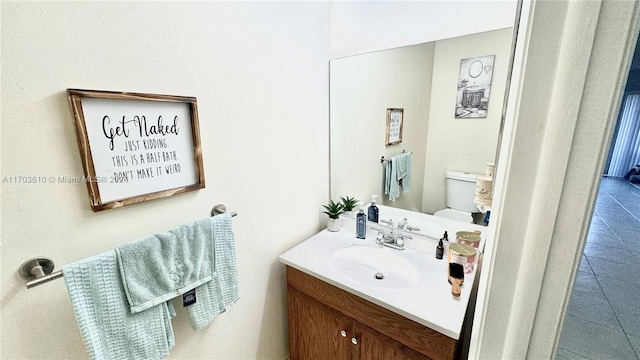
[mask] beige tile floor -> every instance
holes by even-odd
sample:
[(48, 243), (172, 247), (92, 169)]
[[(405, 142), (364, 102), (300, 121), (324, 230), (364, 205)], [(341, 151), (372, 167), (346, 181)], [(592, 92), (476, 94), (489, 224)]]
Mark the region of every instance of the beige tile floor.
[(561, 334), (556, 359), (631, 359), (636, 360), (640, 359), (640, 186), (629, 183), (623, 178), (613, 178), (603, 177), (586, 245), (572, 293), (565, 322)]

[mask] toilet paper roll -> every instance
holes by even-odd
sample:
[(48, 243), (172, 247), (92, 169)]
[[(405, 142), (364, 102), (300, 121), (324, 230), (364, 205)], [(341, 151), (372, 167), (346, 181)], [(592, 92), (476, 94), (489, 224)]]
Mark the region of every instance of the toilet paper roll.
[(476, 191), (474, 201), (477, 204), (481, 204), (490, 205), (492, 201), (492, 177), (488, 176), (477, 176), (476, 181)]

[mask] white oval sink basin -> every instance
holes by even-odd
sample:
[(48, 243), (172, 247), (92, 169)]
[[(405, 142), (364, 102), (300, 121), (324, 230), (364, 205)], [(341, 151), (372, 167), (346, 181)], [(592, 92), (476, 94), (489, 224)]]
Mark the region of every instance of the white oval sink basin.
[(394, 253), (400, 251), (388, 248), (381, 247), (353, 246), (336, 250), (331, 256), (330, 261), (330, 265), (333, 270), (350, 279), (363, 285), (369, 286), (381, 289), (397, 290), (413, 286), (419, 282), (420, 278), (420, 274), (413, 264), (398, 254)]

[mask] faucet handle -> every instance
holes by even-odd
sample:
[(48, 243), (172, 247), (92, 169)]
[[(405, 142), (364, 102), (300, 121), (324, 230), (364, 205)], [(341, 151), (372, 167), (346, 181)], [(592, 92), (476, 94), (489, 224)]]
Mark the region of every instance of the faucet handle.
[(398, 234), (395, 240), (396, 245), (397, 245), (400, 247), (404, 247), (405, 243), (405, 240), (410, 239), (412, 239), (413, 238), (409, 235), (403, 234)]
[(403, 234), (398, 234), (395, 239), (395, 245), (400, 248), (404, 248), (405, 242), (405, 240), (411, 239), (413, 238), (409, 235)]
[(380, 245), (382, 245), (384, 242), (384, 237), (385, 237), (383, 229), (379, 228), (372, 227), (372, 231), (373, 230), (377, 231), (377, 234), (375, 242)]
[(388, 219), (390, 220), (386, 220), (380, 219), (379, 222), (382, 223), (386, 224), (388, 227), (393, 228), (395, 225), (392, 218)]

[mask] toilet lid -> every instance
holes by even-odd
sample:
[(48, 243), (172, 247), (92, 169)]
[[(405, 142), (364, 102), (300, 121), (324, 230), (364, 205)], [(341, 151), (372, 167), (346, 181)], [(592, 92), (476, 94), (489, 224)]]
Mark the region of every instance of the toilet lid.
[(462, 222), (469, 223), (473, 223), (473, 218), (471, 213), (453, 209), (446, 209), (440, 210), (434, 213), (434, 216), (442, 217)]

